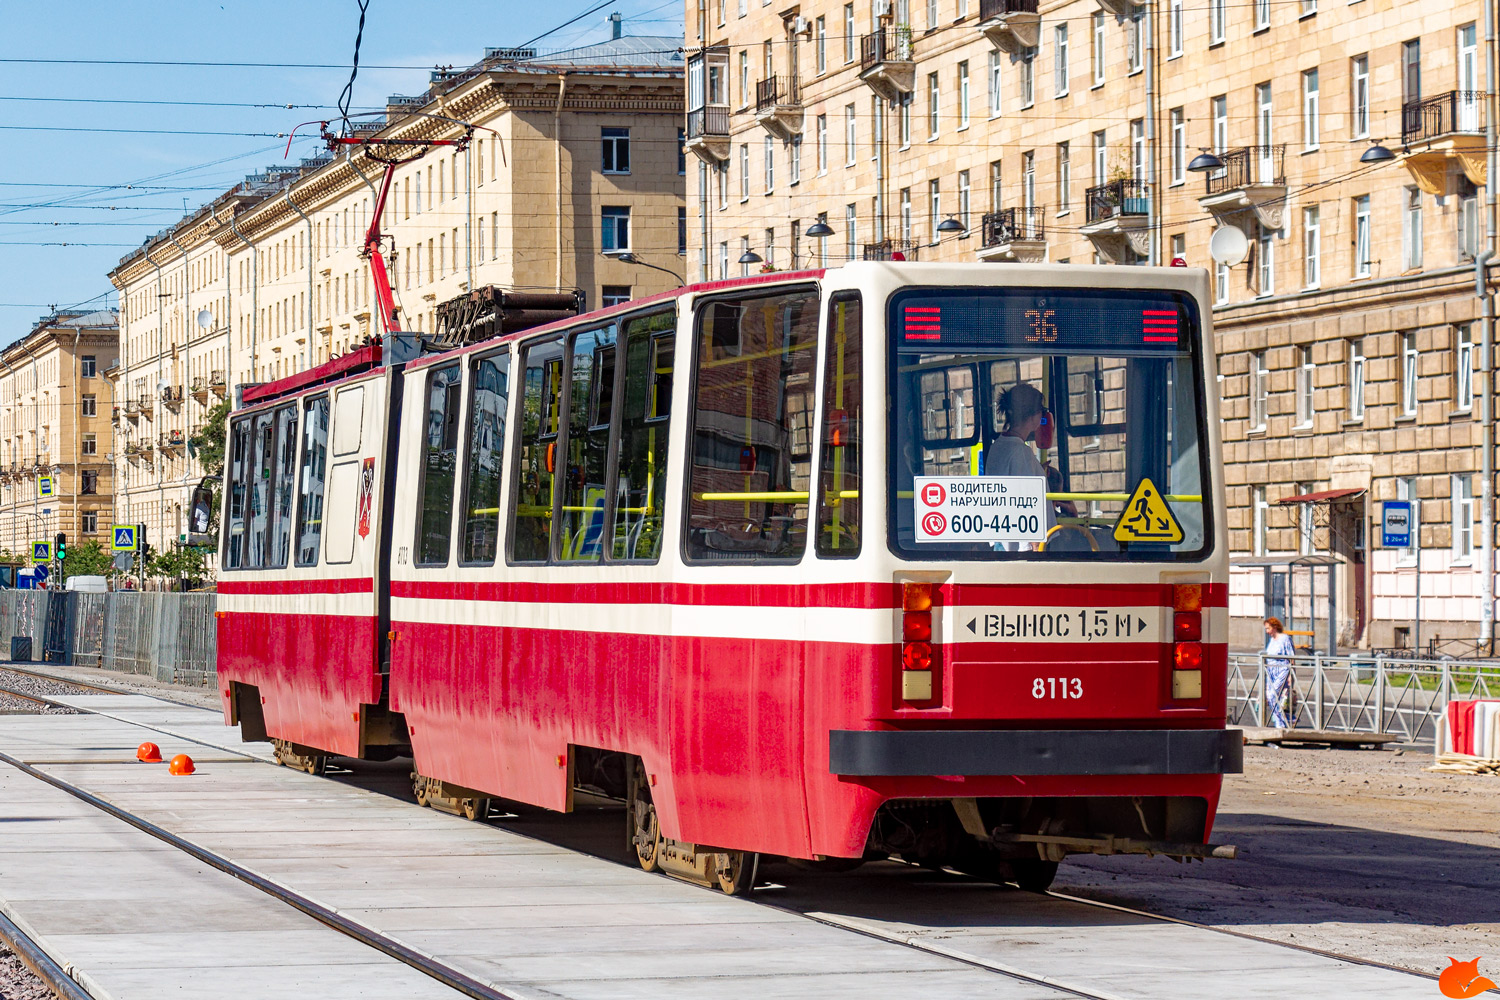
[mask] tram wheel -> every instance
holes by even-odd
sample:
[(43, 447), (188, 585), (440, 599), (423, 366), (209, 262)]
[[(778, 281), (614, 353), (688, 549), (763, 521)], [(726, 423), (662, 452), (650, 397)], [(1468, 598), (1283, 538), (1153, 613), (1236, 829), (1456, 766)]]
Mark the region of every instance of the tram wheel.
[(657, 812), (651, 799), (644, 772), (637, 762), (632, 769), (628, 814), (630, 823), (630, 842), (640, 867), (647, 872), (659, 871), (662, 840)]
[(467, 820), (476, 821), (487, 817), (489, 810), (489, 800), (484, 798), (463, 798), (460, 803), (462, 814)]
[(308, 774), (316, 776), (325, 775), (328, 759), (326, 755), (309, 755), (306, 759), (306, 770)]
[(758, 853), (732, 851), (718, 855), (719, 860), (716, 876), (719, 887), (725, 894), (733, 896), (747, 895), (753, 887), (758, 867)]
[(425, 779), (413, 773), (413, 789), (415, 800), (420, 807), (427, 807), (429, 804), (428, 791), (428, 785)]
[(1012, 872), (1012, 880), (1023, 891), (1038, 893), (1046, 892), (1054, 880), (1058, 870), (1058, 862), (1038, 859), (1014, 859), (1009, 862)]

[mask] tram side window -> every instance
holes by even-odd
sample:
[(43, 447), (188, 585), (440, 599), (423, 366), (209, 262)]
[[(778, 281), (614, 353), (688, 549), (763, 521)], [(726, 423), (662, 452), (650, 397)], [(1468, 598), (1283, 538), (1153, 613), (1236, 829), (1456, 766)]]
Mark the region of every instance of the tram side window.
[(858, 292), (847, 292), (835, 294), (829, 303), (827, 356), (825, 362), (822, 420), (823, 438), (820, 465), (816, 551), (820, 557), (851, 558), (860, 553), (862, 413), (862, 304)]
[(446, 565), (449, 559), (459, 428), (460, 391), (460, 370), (457, 362), (432, 369), (428, 384), (428, 403), (424, 428), (424, 453), (418, 515), (416, 561), (418, 565)]
[(239, 569), (245, 566), (247, 537), (246, 524), (249, 479), (248, 468), (250, 453), (250, 419), (233, 420), (229, 436), (228, 485), (226, 504), (226, 525), (223, 561), (224, 569)]
[(545, 562), (550, 557), (557, 442), (561, 405), (563, 346), (560, 338), (532, 344), (526, 349), (523, 366), (522, 408), (516, 455), (516, 480), (513, 495), (511, 538), (511, 558), (517, 562)]
[(697, 325), (689, 508), (685, 536), (686, 558), (698, 562), (796, 560), (805, 551), (812, 447), (811, 418), (819, 299), (815, 288), (795, 291), (712, 300), (701, 309)]
[(462, 563), (492, 565), (497, 554), (504, 422), (508, 398), (509, 353), (503, 353), (474, 360), (471, 370), (470, 419), (468, 431), (468, 462), (464, 504)]
[(303, 451), (301, 464), (297, 522), (297, 567), (317, 565), (322, 530), (329, 433), (329, 400), (326, 393), (308, 399), (304, 404)]
[(615, 326), (578, 333), (572, 339), (563, 499), (560, 512), (559, 557), (564, 562), (598, 562), (601, 557), (604, 535), (608, 448), (616, 385), (616, 330)]
[(293, 502), (296, 478), (298, 442), (298, 414), (295, 406), (290, 405), (276, 409), (275, 463), (270, 537), (271, 545), (265, 568), (285, 568), (289, 561), (293, 529)]
[(676, 317), (674, 310), (631, 319), (625, 324), (624, 339), (625, 374), (623, 397), (619, 408), (621, 429), (618, 451), (612, 558), (618, 560), (656, 560), (660, 556), (666, 481), (666, 468)]

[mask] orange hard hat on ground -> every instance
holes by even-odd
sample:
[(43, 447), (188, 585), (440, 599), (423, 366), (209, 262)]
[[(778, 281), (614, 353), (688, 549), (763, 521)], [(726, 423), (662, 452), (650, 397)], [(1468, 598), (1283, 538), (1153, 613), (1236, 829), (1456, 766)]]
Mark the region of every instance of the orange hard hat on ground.
[(145, 742), (139, 745), (136, 755), (138, 761), (145, 762), (161, 762), (162, 760), (159, 747), (155, 743), (149, 742)]
[(173, 775), (186, 775), (194, 773), (195, 767), (191, 757), (185, 754), (178, 754), (172, 758), (169, 764), (169, 773)]

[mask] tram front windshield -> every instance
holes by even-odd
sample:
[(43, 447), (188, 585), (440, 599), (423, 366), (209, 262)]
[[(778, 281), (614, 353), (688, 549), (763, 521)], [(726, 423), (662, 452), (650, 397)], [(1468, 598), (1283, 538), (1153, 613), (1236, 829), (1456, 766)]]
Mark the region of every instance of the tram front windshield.
[(1196, 302), (1188, 295), (1167, 291), (1023, 288), (977, 289), (911, 289), (893, 296), (889, 323), (892, 377), (890, 545), (896, 553), (910, 559), (1184, 561), (1204, 557), (1210, 546), (1200, 328)]

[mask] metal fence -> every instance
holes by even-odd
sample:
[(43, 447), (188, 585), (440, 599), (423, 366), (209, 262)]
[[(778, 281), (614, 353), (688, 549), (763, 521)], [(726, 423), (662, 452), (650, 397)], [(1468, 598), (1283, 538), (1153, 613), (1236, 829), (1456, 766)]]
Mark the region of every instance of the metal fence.
[(12, 636), (31, 636), (34, 660), (94, 667), (153, 676), (162, 682), (206, 686), (214, 681), (216, 652), (215, 593), (144, 593), (140, 592), (78, 593), (35, 591), (0, 591), (0, 655), (9, 658)]
[[(1283, 703), (1292, 728), (1338, 732), (1394, 734), (1411, 743), (1433, 743), (1437, 724), (1450, 700), (1489, 698), (1500, 694), (1500, 662), (1414, 660), (1377, 655), (1329, 656), (1313, 655), (1291, 658), (1291, 678)], [(1270, 717), (1266, 684), (1265, 653), (1257, 654), (1231, 654), (1229, 664), (1229, 723), (1242, 726), (1266, 726)]]

